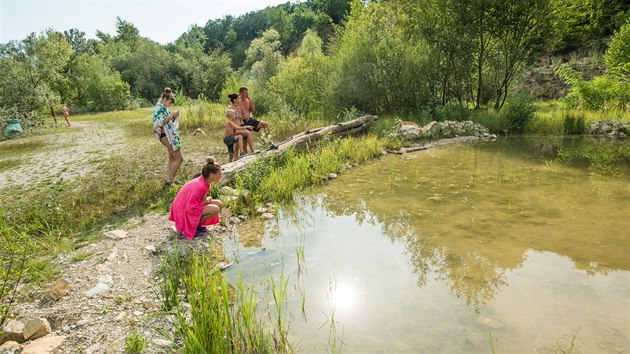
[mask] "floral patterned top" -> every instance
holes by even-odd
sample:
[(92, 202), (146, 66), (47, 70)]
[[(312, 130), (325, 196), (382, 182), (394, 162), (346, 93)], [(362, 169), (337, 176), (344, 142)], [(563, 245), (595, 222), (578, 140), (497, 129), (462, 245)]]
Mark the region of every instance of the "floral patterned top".
[(172, 146), (174, 151), (181, 150), (181, 143), (180, 138), (178, 133), (179, 127), (179, 122), (177, 118), (172, 119), (164, 126), (164, 122), (171, 113), (164, 105), (160, 100), (154, 107), (153, 118), (154, 135), (160, 140), (163, 132), (166, 135), (167, 139)]

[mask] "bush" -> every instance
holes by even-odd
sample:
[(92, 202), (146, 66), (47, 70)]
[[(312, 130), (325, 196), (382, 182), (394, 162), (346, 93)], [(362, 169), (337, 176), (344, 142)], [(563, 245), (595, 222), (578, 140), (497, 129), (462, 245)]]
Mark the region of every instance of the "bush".
[(534, 119), (535, 107), (531, 97), (525, 94), (517, 94), (508, 101), (502, 112), (503, 119), (507, 122), (507, 133), (512, 134), (519, 134), (523, 133), (527, 125)]
[(506, 117), (502, 113), (489, 110), (474, 110), (471, 115), (470, 120), (487, 128), (491, 133), (496, 134), (505, 133), (508, 129), (509, 123)]

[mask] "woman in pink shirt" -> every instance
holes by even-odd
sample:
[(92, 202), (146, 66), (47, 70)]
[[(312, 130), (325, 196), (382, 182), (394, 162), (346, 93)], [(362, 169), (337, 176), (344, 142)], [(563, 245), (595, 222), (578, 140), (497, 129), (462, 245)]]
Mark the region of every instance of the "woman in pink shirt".
[(188, 240), (192, 240), (196, 236), (202, 235), (206, 230), (205, 225), (215, 224), (219, 222), (219, 214), (223, 204), (218, 200), (214, 200), (209, 197), (207, 197), (211, 184), (216, 183), (220, 180), (222, 174), (220, 165), (216, 164), (213, 157), (209, 157), (206, 164), (202, 168), (201, 176), (195, 178), (184, 185), (175, 198), (172, 204), (170, 211), (169, 220), (174, 221), (176, 230), (182, 233)]

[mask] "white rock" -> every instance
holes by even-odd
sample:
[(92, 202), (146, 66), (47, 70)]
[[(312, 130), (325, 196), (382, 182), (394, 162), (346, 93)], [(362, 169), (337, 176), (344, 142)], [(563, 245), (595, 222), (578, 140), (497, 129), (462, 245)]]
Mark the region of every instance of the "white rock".
[(118, 251), (116, 250), (115, 250), (107, 257), (107, 261), (112, 262), (116, 259), (118, 255)]
[(257, 214), (261, 215), (268, 212), (267, 208), (262, 207), (258, 207), (256, 211), (257, 213)]
[(111, 230), (113, 231), (109, 231), (104, 234), (103, 237), (110, 240), (118, 240), (123, 239), (127, 237), (127, 232), (123, 230)]
[(144, 313), (141, 311), (135, 311), (132, 313), (136, 316), (142, 316)]
[(421, 129), (418, 125), (414, 124), (402, 124), (398, 129), (399, 134), (404, 138), (402, 139), (411, 140), (412, 140), (420, 138), (423, 134), (422, 130)]
[(98, 283), (113, 284), (113, 279), (111, 275), (100, 275), (97, 277), (97, 281)]
[(168, 348), (172, 346), (173, 344), (173, 342), (169, 340), (163, 339), (161, 339), (157, 338), (159, 339), (154, 339), (153, 342), (156, 346), (164, 348)]
[(3, 326), (2, 330), (4, 334), (2, 337), (2, 341), (12, 341), (20, 343), (23, 343), (25, 340), (23, 332), (25, 325), (20, 321), (14, 320), (10, 320)]
[(125, 312), (121, 312), (121, 313), (117, 315), (114, 319), (116, 321), (121, 321), (125, 319), (126, 315), (126, 313)]
[(87, 354), (94, 354), (102, 352), (102, 348), (100, 343), (96, 343), (88, 347), (85, 352)]
[(237, 194), (236, 190), (228, 186), (225, 186), (221, 188), (220, 191), (222, 195), (231, 196), (235, 195)]
[(433, 121), (423, 127), (422, 130), (424, 133), (432, 137), (437, 137), (439, 134), (441, 130), (441, 126), (439, 122)]
[(51, 329), (47, 319), (43, 318), (37, 318), (27, 322), (24, 327), (23, 333), (25, 340), (40, 338), (50, 333), (51, 333)]
[(8, 341), (6, 342), (0, 346), (0, 354), (15, 354), (20, 353), (21, 349), (21, 345), (17, 342), (13, 341)]
[(264, 213), (260, 216), (264, 219), (267, 220), (273, 219), (275, 218), (274, 214), (268, 213)]
[(76, 322), (77, 327), (80, 327), (91, 323), (91, 319), (89, 318), (85, 318), (80, 320)]
[(335, 179), (339, 176), (338, 175), (334, 173), (330, 173), (329, 175), (329, 179)]
[(153, 245), (148, 245), (143, 248), (151, 253), (156, 253), (157, 251), (156, 247)]
[(110, 290), (110, 285), (105, 283), (97, 283), (97, 285), (85, 292), (85, 296), (89, 298), (106, 293)]
[(229, 219), (229, 223), (232, 224), (240, 224), (242, 222), (240, 218), (236, 217), (232, 217)]

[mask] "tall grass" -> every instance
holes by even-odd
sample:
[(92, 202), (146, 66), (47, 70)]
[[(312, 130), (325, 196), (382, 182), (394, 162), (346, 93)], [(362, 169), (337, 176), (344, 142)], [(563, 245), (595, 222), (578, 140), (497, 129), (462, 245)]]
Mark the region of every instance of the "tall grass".
[(556, 134), (561, 135), (566, 132), (565, 121), (566, 117), (574, 117), (583, 119), (585, 127), (599, 120), (611, 120), (625, 122), (630, 122), (630, 111), (618, 109), (610, 109), (606, 111), (597, 111), (576, 109), (570, 108), (559, 102), (553, 101), (547, 102), (538, 102), (536, 105), (535, 119), (527, 125), (525, 132), (531, 134)]
[(353, 137), (326, 142), (320, 147), (315, 147), (305, 153), (299, 154), (289, 149), (282, 157), (266, 161), (256, 161), (248, 171), (237, 177), (236, 184), (238, 189), (248, 189), (253, 195), (246, 199), (241, 198), (229, 205), (236, 212), (255, 213), (255, 203), (263, 201), (275, 201), (283, 203), (291, 202), (295, 194), (305, 187), (322, 183), (328, 179), (330, 173), (339, 173), (346, 165), (362, 163), (382, 154), (381, 140), (374, 134), (357, 138)]
[[(173, 287), (169, 286), (172, 290), (179, 289), (182, 293), (171, 293), (165, 300), (165, 308), (170, 307), (176, 318), (176, 333), (181, 340), (181, 353), (286, 353), (292, 351), (286, 337), (287, 331), (283, 311), (278, 311), (273, 321), (264, 321), (259, 317), (258, 304), (258, 295), (253, 287), (246, 287), (240, 278), (236, 289), (232, 293), (229, 283), (217, 269), (209, 266), (211, 260), (205, 255), (189, 254), (186, 262), (166, 262), (161, 266), (162, 283), (171, 283), (173, 279), (180, 278), (181, 286)], [(283, 309), (286, 292), (286, 280), (280, 278), (278, 285), (272, 279), (273, 294), (277, 308)], [(171, 259), (182, 257), (176, 249), (174, 253), (166, 256)], [(183, 306), (184, 298), (189, 306)]]

